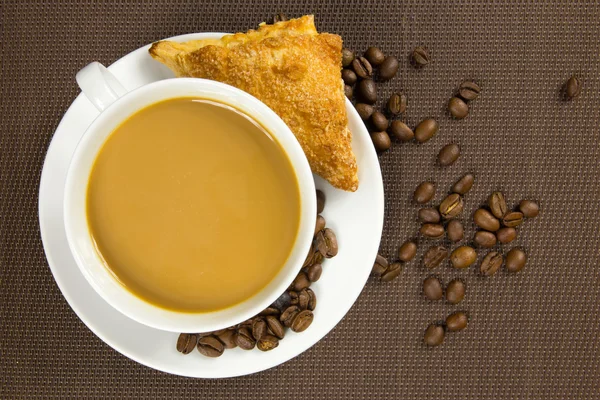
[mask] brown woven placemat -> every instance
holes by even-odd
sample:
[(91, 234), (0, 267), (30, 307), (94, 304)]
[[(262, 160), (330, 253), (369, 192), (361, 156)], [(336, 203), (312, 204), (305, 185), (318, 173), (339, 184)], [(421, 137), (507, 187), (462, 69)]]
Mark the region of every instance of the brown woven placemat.
[[(572, 399), (600, 398), (600, 277), (600, 186), (597, 179), (600, 171), (600, 3), (563, 1), (493, 2), (460, 1), (444, 4), (435, 1), (289, 2), (170, 1), (42, 2), (35, 4), (4, 0), (0, 2), (1, 33), (0, 42), (0, 398), (149, 398), (266, 399), (295, 398), (435, 399), (442, 398), (487, 399), (515, 398)], [(314, 12), (319, 30), (342, 34), (347, 46), (361, 51), (373, 43), (402, 60), (399, 76), (379, 91), (383, 99), (394, 89), (401, 89), (409, 96), (408, 120), (411, 126), (427, 115), (440, 119), (441, 132), (426, 145), (398, 144), (380, 157), (386, 190), (386, 220), (380, 252), (392, 257), (400, 243), (417, 232), (416, 209), (408, 200), (417, 183), (428, 178), (438, 182), (438, 198), (462, 172), (475, 172), (478, 181), (466, 201), (466, 210), (474, 210), (494, 188), (503, 190), (512, 205), (524, 197), (541, 201), (542, 215), (521, 228), (518, 243), (530, 254), (527, 268), (515, 277), (502, 273), (488, 280), (479, 279), (472, 271), (457, 273), (447, 268), (440, 272), (445, 280), (458, 275), (467, 280), (468, 295), (460, 307), (427, 303), (420, 295), (420, 283), (427, 273), (418, 263), (411, 264), (397, 280), (387, 285), (371, 280), (347, 317), (322, 341), (297, 358), (277, 368), (252, 376), (223, 380), (195, 380), (168, 375), (137, 364), (108, 347), (82, 324), (63, 298), (50, 274), (40, 240), (37, 209), (39, 177), (45, 153), (60, 118), (79, 91), (73, 79), (77, 70), (94, 59), (108, 65), (130, 51), (159, 38), (197, 31), (245, 31), (279, 11), (295, 16)], [(429, 322), (442, 319), (457, 307), (470, 311), (471, 325), (463, 332), (451, 335), (440, 348), (424, 348), (421, 334)], [(444, 115), (445, 104), (458, 84), (465, 78), (475, 78), (484, 88), (467, 119), (455, 122)], [(440, 148), (451, 141), (461, 144), (463, 155), (456, 164), (444, 170), (434, 166), (434, 158)], [(573, 72), (581, 76), (584, 86), (580, 99), (570, 103), (559, 101), (558, 89)], [(407, 52), (421, 43), (429, 47), (435, 61), (419, 72), (406, 63)], [(462, 216), (472, 236), (469, 213)]]

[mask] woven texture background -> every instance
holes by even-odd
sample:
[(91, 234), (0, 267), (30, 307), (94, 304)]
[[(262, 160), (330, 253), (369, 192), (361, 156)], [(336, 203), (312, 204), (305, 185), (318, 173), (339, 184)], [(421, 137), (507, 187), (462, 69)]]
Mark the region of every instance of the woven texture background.
[[(600, 231), (600, 40), (600, 4), (596, 2), (550, 1), (509, 2), (365, 1), (357, 4), (341, 1), (240, 2), (183, 0), (64, 2), (0, 1), (0, 50), (0, 398), (138, 398), (277, 399), (285, 397), (323, 399), (351, 398), (578, 399), (600, 398), (600, 249), (598, 238)], [(380, 156), (386, 190), (386, 220), (380, 252), (393, 259), (399, 245), (417, 232), (416, 207), (408, 201), (417, 183), (430, 178), (438, 183), (437, 202), (460, 175), (471, 170), (477, 177), (475, 187), (465, 200), (467, 237), (473, 236), (470, 214), (494, 189), (502, 189), (512, 206), (525, 197), (540, 200), (542, 215), (522, 226), (517, 243), (529, 253), (527, 269), (512, 277), (503, 272), (485, 281), (471, 271), (457, 272), (439, 268), (444, 281), (458, 275), (466, 280), (469, 293), (460, 307), (429, 303), (420, 296), (420, 283), (428, 274), (418, 262), (411, 263), (397, 280), (388, 284), (370, 281), (346, 318), (323, 340), (293, 361), (257, 375), (227, 380), (196, 380), (172, 376), (141, 366), (112, 350), (86, 328), (63, 298), (49, 271), (40, 239), (37, 210), (39, 178), (47, 146), (62, 115), (78, 93), (74, 78), (76, 71), (94, 59), (108, 65), (134, 49), (160, 38), (197, 31), (244, 31), (282, 11), (294, 17), (314, 12), (319, 30), (342, 34), (348, 48), (364, 51), (371, 44), (401, 58), (399, 76), (379, 89), (380, 98), (387, 98), (393, 89), (402, 89), (409, 97), (407, 120), (412, 126), (428, 115), (440, 120), (441, 132), (425, 145), (395, 143), (391, 150)], [(466, 331), (450, 335), (442, 346), (431, 350), (421, 345), (425, 326), (459, 308), (468, 310), (472, 319)], [(453, 121), (444, 114), (446, 103), (459, 83), (468, 77), (480, 82), (484, 91), (465, 120)], [(452, 166), (441, 170), (433, 163), (440, 148), (453, 140), (462, 146), (462, 157)], [(559, 88), (573, 72), (581, 77), (584, 87), (580, 98), (570, 104), (559, 100)], [(420, 43), (430, 48), (434, 63), (419, 72), (408, 65), (407, 54)], [(427, 246), (420, 246), (418, 260)]]

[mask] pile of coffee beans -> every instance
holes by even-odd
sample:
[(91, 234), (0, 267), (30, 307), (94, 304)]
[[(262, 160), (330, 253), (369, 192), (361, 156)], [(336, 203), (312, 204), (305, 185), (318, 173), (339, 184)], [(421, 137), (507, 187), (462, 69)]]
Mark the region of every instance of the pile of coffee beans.
[(463, 81), (459, 87), (454, 97), (449, 100), (447, 109), (451, 116), (456, 119), (462, 119), (469, 115), (469, 102), (475, 100), (479, 96), (481, 89), (479, 85), (472, 81)]
[[(304, 263), (302, 269), (288, 288), (276, 301), (256, 316), (235, 326), (213, 332), (199, 333), (184, 333), (180, 334), (176, 344), (176, 350), (183, 354), (190, 354), (195, 348), (203, 355), (209, 357), (220, 357), (226, 349), (238, 347), (244, 350), (251, 350), (256, 348), (262, 351), (269, 351), (277, 347), (279, 343), (284, 337), (288, 328), (295, 332), (304, 332), (312, 323), (317, 302), (316, 294), (310, 287), (312, 283), (318, 281), (321, 276), (323, 260), (336, 256), (338, 252), (338, 247), (336, 235), (332, 230), (326, 227), (326, 221), (322, 215), (325, 205), (325, 194), (317, 189), (317, 211), (314, 238)], [(391, 280), (400, 273), (394, 270), (392, 265), (386, 265), (386, 273), (382, 274), (382, 280)]]

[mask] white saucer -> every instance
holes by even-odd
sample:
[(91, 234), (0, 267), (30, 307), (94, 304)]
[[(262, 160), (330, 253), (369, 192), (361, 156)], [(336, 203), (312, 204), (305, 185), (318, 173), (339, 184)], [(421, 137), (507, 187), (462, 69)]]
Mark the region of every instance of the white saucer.
[[(335, 189), (316, 176), (316, 186), (326, 193), (326, 207), (323, 214), (331, 228), (336, 232), (339, 244), (339, 253), (335, 258), (324, 261), (322, 278), (311, 286), (317, 295), (318, 303), (313, 324), (304, 332), (296, 334), (290, 331), (277, 348), (269, 352), (234, 350), (228, 350), (219, 358), (207, 358), (196, 352), (184, 356), (176, 351), (175, 346), (178, 335), (145, 326), (125, 317), (100, 298), (81, 274), (69, 250), (65, 234), (63, 216), (63, 194), (67, 169), (76, 145), (89, 125), (97, 115), (97, 110), (81, 93), (67, 111), (57, 129), (48, 150), (41, 177), (39, 200), (39, 215), (42, 240), (51, 271), (62, 293), (79, 318), (101, 339), (120, 353), (140, 363), (155, 369), (183, 376), (209, 378), (231, 377), (254, 373), (276, 366), (300, 354), (325, 336), (346, 314), (360, 293), (368, 277), (377, 253), (383, 225), (384, 209), (383, 183), (378, 159), (367, 130), (350, 102), (346, 102), (350, 128), (353, 134), (353, 148), (358, 161), (360, 186), (358, 192), (350, 193)], [(108, 68), (129, 90), (154, 81), (174, 77), (169, 70), (148, 55), (149, 44), (125, 56)], [(170, 39), (180, 41), (221, 37), (220, 33), (199, 33), (180, 36)]]

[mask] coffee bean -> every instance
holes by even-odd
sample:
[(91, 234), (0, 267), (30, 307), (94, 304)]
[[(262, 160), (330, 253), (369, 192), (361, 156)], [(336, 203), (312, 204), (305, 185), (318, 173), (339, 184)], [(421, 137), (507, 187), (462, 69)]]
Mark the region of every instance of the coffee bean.
[(510, 212), (505, 215), (502, 219), (502, 222), (504, 226), (509, 227), (514, 227), (519, 226), (523, 221), (523, 217), (524, 219), (523, 213), (516, 211), (514, 212)]
[(317, 304), (317, 300), (316, 295), (312, 289), (308, 288), (306, 291), (309, 297), (308, 302), (308, 307), (307, 305), (308, 310), (314, 311), (314, 308), (315, 310)]
[(384, 81), (392, 79), (396, 74), (399, 68), (399, 63), (397, 58), (393, 56), (390, 56), (385, 58), (380, 67), (379, 72), (379, 78)]
[(325, 197), (325, 193), (320, 190), (316, 190), (316, 192), (317, 214), (321, 214), (324, 210), (326, 198)]
[(259, 313), (260, 316), (274, 315), (278, 315), (280, 314), (280, 310), (278, 308), (271, 306), (268, 307)]
[(344, 67), (350, 67), (355, 58), (355, 54), (351, 50), (344, 48), (342, 50), (342, 66)]
[(295, 305), (298, 306), (299, 300), (299, 292), (293, 291), (291, 291), (289, 292), (290, 296), (290, 301), (291, 305)]
[(463, 239), (464, 235), (464, 230), (463, 226), (461, 222), (455, 219), (454, 219), (450, 221), (446, 227), (446, 230), (449, 241), (450, 240), (453, 242), (457, 242)]
[(467, 327), (468, 323), (468, 319), (467, 314), (461, 311), (457, 311), (450, 315), (446, 319), (446, 326), (448, 331), (453, 332), (462, 330)]
[(511, 227), (503, 227), (496, 232), (496, 236), (499, 242), (503, 244), (506, 244), (511, 242), (515, 240), (517, 236), (517, 233), (515, 229)]
[(205, 356), (210, 357), (218, 357), (222, 355), (225, 349), (223, 344), (218, 339), (213, 336), (205, 336), (198, 340), (197, 348), (199, 352)]
[(401, 261), (406, 262), (408, 262), (412, 260), (415, 256), (417, 252), (417, 245), (414, 241), (410, 240), (405, 242), (400, 246), (398, 253), (398, 257)]
[(444, 229), (443, 225), (439, 224), (425, 224), (423, 225), (422, 225), (419, 231), (422, 235), (429, 238), (434, 239), (442, 238), (444, 235)]
[(423, 281), (423, 294), (430, 300), (435, 301), (440, 300), (443, 296), (443, 289), (441, 281), (435, 276), (430, 276)]
[(567, 81), (565, 91), (566, 89), (566, 96), (568, 100), (570, 100), (579, 96), (581, 92), (582, 87), (581, 82), (578, 77), (574, 75)]
[(194, 334), (185, 333), (181, 333), (178, 338), (176, 345), (177, 351), (186, 355), (192, 352), (196, 346), (198, 339), (198, 335)]
[(437, 133), (439, 129), (439, 125), (436, 120), (432, 119), (431, 117), (420, 122), (417, 126), (415, 130), (415, 137), (418, 142), (423, 143), (429, 140)]
[(414, 132), (404, 123), (398, 120), (394, 120), (391, 124), (389, 129), (390, 133), (394, 135), (398, 140), (405, 142), (412, 140), (414, 137)]
[(491, 232), (485, 231), (477, 231), (474, 236), (474, 240), (473, 240), (476, 245), (483, 248), (491, 248), (496, 245), (497, 240), (495, 234)]
[(389, 125), (388, 120), (383, 113), (382, 113), (378, 111), (374, 111), (371, 117), (371, 122), (376, 131), (386, 131)]
[(310, 282), (315, 282), (319, 280), (322, 273), (322, 265), (320, 264), (314, 264), (307, 269), (306, 274)]
[(324, 257), (316, 249), (313, 242), (310, 247), (306, 258), (303, 264), (303, 267), (307, 267), (316, 263), (320, 263), (323, 259)]
[(291, 302), (290, 296), (288, 292), (284, 292), (272, 305), (272, 307), (277, 308), (280, 312), (280, 313), (286, 309), (290, 304), (290, 300)]
[(326, 258), (331, 258), (337, 255), (338, 251), (338, 245), (336, 236), (334, 232), (328, 227), (316, 234), (315, 243), (316, 249)]
[[(227, 329), (226, 331), (216, 336), (222, 344), (223, 343), (225, 349), (229, 349), (237, 347), (237, 345), (235, 342), (235, 337), (236, 333), (234, 329)], [(275, 318), (277, 317), (272, 317)]]
[(298, 302), (297, 304), (301, 311), (302, 310), (308, 309), (308, 305), (310, 298), (308, 292), (309, 289), (305, 289), (298, 293)]
[(429, 52), (427, 48), (422, 46), (418, 46), (413, 50), (412, 55), (412, 59), (415, 65), (419, 67), (425, 66), (426, 65), (430, 63), (431, 59)]
[(265, 321), (263, 318), (257, 317), (258, 318), (254, 318), (252, 328), (252, 336), (253, 336), (255, 340), (260, 340), (267, 332), (267, 326)]
[(279, 13), (275, 15), (274, 14), (273, 21), (274, 24), (280, 22), (288, 21), (288, 17), (283, 13)]
[(452, 164), (459, 158), (460, 154), (460, 147), (456, 144), (452, 143), (443, 147), (439, 152), (437, 158), (440, 166), (448, 166)]
[(399, 262), (395, 262), (390, 264), (386, 271), (381, 275), (381, 281), (387, 282), (392, 280), (398, 277), (402, 271), (402, 264)]
[(276, 316), (269, 316), (267, 317), (266, 318), (266, 322), (269, 330), (273, 335), (279, 339), (283, 339), (285, 335), (285, 331), (284, 327)]
[(384, 54), (379, 48), (375, 47), (369, 47), (365, 53), (364, 56), (369, 62), (370, 64), (374, 66), (378, 66), (384, 62), (385, 56)]
[(513, 248), (507, 253), (506, 257), (506, 261), (505, 265), (507, 270), (510, 272), (518, 272), (522, 270), (525, 265), (527, 257), (523, 250), (517, 248)]
[(297, 316), (300, 311), (299, 307), (295, 305), (290, 305), (287, 309), (283, 311), (279, 318), (282, 324), (286, 327), (290, 327), (295, 317)]
[(493, 215), (498, 219), (502, 219), (506, 213), (507, 213), (508, 209), (505, 198), (502, 192), (497, 191), (492, 193), (488, 199), (488, 204)]
[(472, 188), (474, 181), (474, 176), (471, 174), (467, 174), (462, 177), (453, 185), (452, 190), (455, 193), (457, 193), (461, 195), (465, 195)]
[(430, 324), (426, 330), (424, 336), (424, 343), (429, 346), (437, 346), (442, 344), (444, 340), (445, 334), (444, 328), (438, 324)]
[(316, 234), (324, 229), (326, 225), (326, 220), (320, 214), (318, 215), (317, 215), (314, 233), (315, 236)]
[(344, 87), (344, 91), (345, 95), (348, 99), (352, 100), (353, 96), (353, 91), (352, 87), (346, 84)]
[(469, 101), (474, 100), (479, 96), (481, 89), (479, 85), (474, 82), (470, 81), (464, 81), (459, 88), (459, 95), (465, 100)]
[(296, 277), (292, 283), (291, 288), (296, 291), (300, 291), (310, 286), (311, 283), (306, 274), (302, 272), (300, 272)]
[(372, 105), (367, 104), (363, 103), (356, 103), (355, 108), (363, 121), (368, 121), (373, 113), (374, 109)]
[(423, 204), (428, 202), (434, 197), (435, 193), (435, 187), (434, 183), (430, 182), (423, 182), (418, 185), (414, 192), (413, 197), (414, 201), (419, 204)]
[(529, 200), (522, 200), (520, 203), (519, 208), (521, 212), (522, 212), (524, 217), (529, 218), (533, 218), (537, 216), (539, 212), (539, 206), (536, 202)]
[(476, 225), (485, 230), (493, 232), (497, 231), (500, 227), (500, 222), (488, 211), (484, 209), (477, 209), (474, 215), (474, 221)]
[(440, 204), (439, 211), (443, 219), (447, 220), (455, 217), (461, 213), (463, 209), (464, 203), (462, 198), (463, 197), (455, 193), (452, 193), (445, 198)]
[(377, 100), (377, 88), (375, 82), (371, 79), (363, 79), (357, 84), (356, 88), (357, 98), (364, 103), (371, 104), (375, 104)]
[(405, 94), (399, 93), (395, 93), (389, 98), (387, 105), (388, 110), (390, 114), (395, 115), (406, 112), (407, 102), (407, 98)]
[(459, 279), (453, 279), (448, 285), (446, 289), (446, 301), (450, 304), (454, 305), (460, 303), (463, 299), (465, 295), (466, 291), (466, 287), (463, 281)]
[(426, 223), (436, 223), (440, 222), (441, 217), (439, 211), (434, 208), (421, 208), (418, 212), (418, 217), (421, 222)]
[(467, 268), (475, 262), (477, 258), (477, 254), (473, 248), (468, 246), (460, 246), (452, 252), (450, 256), (450, 260), (453, 266), (453, 267), (461, 269)]
[(373, 70), (371, 65), (367, 59), (363, 57), (357, 57), (352, 62), (352, 68), (358, 77), (364, 79), (371, 78)]
[(481, 274), (487, 276), (491, 276), (495, 274), (499, 270), (502, 265), (503, 261), (503, 257), (500, 253), (496, 252), (491, 252), (486, 255), (482, 261), (480, 266), (480, 270)]
[(246, 327), (239, 327), (234, 339), (237, 346), (244, 350), (252, 350), (255, 346), (256, 342), (252, 336), (250, 328)]
[(456, 119), (462, 119), (466, 117), (469, 113), (469, 107), (465, 101), (458, 97), (452, 97), (448, 103), (448, 110), (452, 116)]
[(391, 146), (391, 140), (387, 132), (383, 131), (379, 131), (377, 132), (372, 132), (370, 135), (375, 148), (377, 151), (382, 152), (388, 150)]
[(256, 346), (259, 350), (264, 351), (269, 351), (277, 347), (279, 343), (279, 342), (278, 338), (272, 335), (265, 335), (257, 342)]
[(426, 268), (431, 269), (437, 268), (448, 256), (448, 251), (445, 247), (441, 246), (434, 246), (429, 249), (423, 256), (423, 263)]
[(343, 69), (341, 74), (342, 78), (346, 85), (350, 85), (351, 86), (355, 84), (358, 78), (354, 71), (350, 69)]
[(374, 263), (374, 265), (372, 271), (372, 275), (376, 276), (380, 276), (384, 274), (387, 269), (389, 265), (389, 264), (388, 260), (384, 257), (378, 254)]
[(306, 330), (311, 324), (314, 318), (313, 312), (309, 310), (303, 310), (295, 316), (291, 324), (291, 329), (295, 332), (302, 332)]

